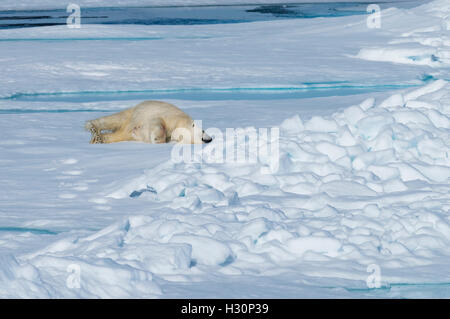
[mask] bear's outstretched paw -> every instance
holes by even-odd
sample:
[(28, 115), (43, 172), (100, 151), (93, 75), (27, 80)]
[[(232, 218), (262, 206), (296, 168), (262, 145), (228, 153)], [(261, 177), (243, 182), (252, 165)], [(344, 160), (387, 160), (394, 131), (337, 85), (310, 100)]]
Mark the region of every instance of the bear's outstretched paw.
[(91, 139), (90, 144), (100, 144), (104, 143), (104, 139), (102, 135), (96, 128), (92, 126), (89, 130), (90, 130), (91, 134)]
[(91, 132), (92, 133), (92, 137), (90, 143), (93, 144), (102, 144), (104, 143), (104, 139), (102, 135), (97, 133)]

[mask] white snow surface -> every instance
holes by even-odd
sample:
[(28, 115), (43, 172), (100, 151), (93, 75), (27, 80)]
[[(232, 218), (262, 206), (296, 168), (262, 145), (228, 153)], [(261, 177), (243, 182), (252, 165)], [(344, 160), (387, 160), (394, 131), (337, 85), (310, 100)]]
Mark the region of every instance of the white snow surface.
[[(364, 48), (358, 53), (358, 57), (373, 61), (387, 61), (415, 65), (427, 65), (433, 68), (446, 67), (450, 67), (450, 1), (442, 0), (426, 4), (414, 9), (415, 11), (420, 10), (429, 16), (436, 16), (436, 22), (433, 26), (417, 24), (412, 28), (405, 32), (399, 31), (398, 36), (391, 40), (388, 46), (378, 47)], [(398, 17), (398, 11), (385, 10), (383, 16), (392, 14)]]
[[(381, 30), (364, 30), (365, 18), (313, 19), (308, 25), (303, 21), (262, 22), (229, 26), (149, 27), (94, 26), (80, 30), (88, 37), (117, 37), (148, 33), (169, 35), (156, 46), (151, 42), (132, 42), (125, 49), (110, 42), (89, 42), (89, 51), (65, 41), (34, 43), (41, 51), (32, 50), (29, 42), (15, 41), (19, 38), (72, 37), (60, 27), (0, 31), (0, 38), (16, 40), (1, 42), (0, 63), (3, 72), (0, 108), (0, 119), (3, 135), (0, 145), (0, 297), (43, 298), (81, 298), (310, 297), (450, 297), (450, 95), (448, 51), (448, 1), (437, 1), (412, 10), (389, 9), (385, 13)], [(65, 102), (61, 101), (17, 101), (7, 98), (17, 93), (80, 92), (92, 90), (175, 89), (190, 87), (213, 88), (224, 82), (226, 87), (268, 87), (290, 85), (297, 79), (306, 82), (315, 71), (311, 61), (316, 61), (317, 80), (344, 79), (363, 84), (362, 71), (366, 69), (376, 84), (384, 81), (419, 84), (416, 74), (428, 74), (433, 78), (417, 87), (390, 92), (302, 99), (250, 101), (172, 101), (197, 118), (203, 118), (205, 127), (243, 127), (248, 134), (258, 127), (279, 126), (280, 167), (274, 174), (262, 174), (267, 158), (256, 164), (174, 163), (170, 156), (173, 145), (148, 145), (136, 143), (88, 145), (88, 134), (82, 131), (83, 121), (138, 101)], [(373, 266), (380, 268), (380, 286), (375, 289), (367, 287), (368, 271)], [(212, 39), (193, 39), (188, 50), (186, 40), (172, 38), (180, 30), (192, 35), (214, 35)], [(218, 138), (195, 153), (196, 158), (207, 158), (208, 149), (220, 143)], [(271, 39), (278, 46), (254, 59), (250, 59)], [(300, 54), (293, 48), (315, 37), (319, 38)], [(257, 36), (275, 28), (279, 33), (258, 40)], [(404, 57), (407, 51), (424, 58), (414, 61)], [(79, 269), (80, 288), (70, 285)], [(233, 58), (225, 58), (237, 44), (242, 45)], [(326, 31), (336, 42), (323, 43)], [(236, 72), (226, 71), (231, 64)], [(89, 108), (90, 112), (74, 112)]]

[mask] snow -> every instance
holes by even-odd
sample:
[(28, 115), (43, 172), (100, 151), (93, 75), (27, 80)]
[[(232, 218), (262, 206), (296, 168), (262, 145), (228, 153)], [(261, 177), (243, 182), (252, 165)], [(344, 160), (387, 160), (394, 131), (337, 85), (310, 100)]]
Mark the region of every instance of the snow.
[[(437, 1), (414, 9), (386, 9), (380, 30), (367, 29), (364, 17), (356, 16), (324, 19), (272, 21), (227, 25), (185, 26), (85, 26), (78, 30), (58, 26), (0, 31), (0, 59), (2, 74), (0, 121), (3, 132), (0, 148), (0, 298), (73, 298), (324, 297), (449, 297), (450, 186), (450, 90), (446, 25), (449, 9), (446, 1)], [(138, 103), (135, 95), (116, 96), (118, 91), (139, 91), (151, 96), (160, 90), (183, 92), (198, 89), (212, 99), (167, 98), (197, 119), (203, 119), (203, 127), (216, 138), (206, 146), (190, 149), (195, 162), (178, 162), (173, 157), (173, 145), (148, 145), (133, 142), (90, 146), (88, 133), (82, 130), (84, 121)], [(241, 133), (251, 134), (261, 128), (279, 128), (279, 139), (264, 138), (268, 143), (267, 153), (256, 162), (216, 163), (214, 159), (227, 158), (220, 146), (232, 143), (219, 137), (230, 127), (242, 127)], [(235, 90), (242, 88), (266, 94), (268, 90), (282, 89), (278, 99), (254, 99)], [(346, 85), (385, 87), (377, 91), (333, 95)], [(369, 288), (366, 282), (374, 266), (381, 270), (381, 288)], [(291, 97), (289, 91), (306, 89), (324, 91), (324, 96)], [(279, 163), (273, 163), (275, 146), (279, 146)], [(408, 52), (424, 59), (407, 59)], [(153, 38), (138, 42), (131, 37)], [(247, 149), (241, 143), (237, 151)]]
[[(427, 65), (433, 68), (446, 67), (450, 66), (450, 52), (449, 48), (450, 40), (448, 30), (450, 30), (448, 22), (450, 9), (447, 1), (443, 0), (428, 3), (414, 9), (415, 10), (421, 10), (436, 19), (436, 24), (431, 27), (419, 27), (400, 34), (395, 38), (391, 40), (388, 46), (380, 47), (364, 48), (359, 51), (356, 57), (372, 61), (389, 61), (397, 63), (416, 65)], [(386, 14), (398, 14), (395, 10)]]

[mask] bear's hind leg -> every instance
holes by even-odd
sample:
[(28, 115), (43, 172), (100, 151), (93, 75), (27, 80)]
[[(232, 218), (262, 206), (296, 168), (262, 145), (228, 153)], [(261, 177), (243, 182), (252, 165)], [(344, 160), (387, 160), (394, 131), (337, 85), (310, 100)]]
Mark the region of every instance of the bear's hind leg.
[(103, 131), (108, 131), (113, 132), (121, 129), (126, 122), (129, 121), (130, 115), (131, 110), (129, 109), (124, 111), (116, 113), (111, 115), (98, 118), (93, 120), (87, 121), (85, 126), (86, 130), (91, 130), (91, 128), (95, 128), (100, 134)]
[[(104, 136), (110, 133), (114, 133), (122, 129), (123, 125), (130, 119), (131, 109), (123, 111), (111, 115), (98, 118), (93, 120), (87, 121), (85, 125), (85, 129), (91, 132), (91, 144), (102, 143), (107, 143)], [(102, 132), (106, 130), (108, 132)]]
[(132, 131), (132, 136), (135, 141), (140, 141), (142, 142), (155, 144), (160, 143), (166, 143), (167, 137), (165, 127), (161, 119), (154, 119), (142, 125), (135, 126)]
[(128, 135), (130, 134), (126, 134), (123, 130), (119, 130), (121, 131), (118, 131), (110, 133), (105, 133), (101, 134), (103, 142), (104, 143), (112, 143), (126, 141), (130, 141), (132, 140), (131, 136)]

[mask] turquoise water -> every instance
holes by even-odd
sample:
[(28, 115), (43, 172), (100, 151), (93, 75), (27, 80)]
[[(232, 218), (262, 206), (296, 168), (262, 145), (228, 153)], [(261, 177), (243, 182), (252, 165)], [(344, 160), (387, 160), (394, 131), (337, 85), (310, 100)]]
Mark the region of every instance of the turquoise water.
[(378, 298), (391, 298), (393, 297), (398, 298), (398, 296), (406, 296), (410, 295), (412, 299), (413, 298), (417, 298), (417, 294), (420, 293), (423, 298), (449, 298), (450, 294), (450, 282), (420, 282), (416, 283), (389, 283), (387, 286), (383, 286), (379, 288), (343, 288), (349, 292), (358, 293), (364, 293), (368, 296)]
[[(81, 24), (122, 24), (145, 25), (188, 25), (234, 23), (283, 19), (300, 19), (322, 17), (334, 17), (367, 14), (367, 3), (352, 3), (337, 2), (333, 3), (313, 3), (291, 4), (257, 5), (208, 6), (138, 7), (98, 8), (81, 8)], [(0, 11), (0, 29), (60, 25), (65, 25), (68, 14), (64, 6), (50, 10), (18, 10)], [(401, 2), (394, 2), (390, 1), (378, 3), (382, 9), (394, 6), (408, 8), (422, 2), (416, 0)]]
[[(269, 100), (300, 99), (320, 97), (338, 96), (342, 96), (399, 89), (419, 86), (421, 83), (367, 85), (355, 84), (344, 81), (329, 82), (304, 83), (299, 87), (279, 87), (257, 88), (189, 88), (153, 90), (117, 91), (95, 91), (61, 92), (19, 93), (4, 97), (0, 99), (4, 101), (49, 102), (64, 102), (79, 103), (108, 101), (149, 100), (165, 100), (169, 99), (199, 101), (216, 101), (233, 100), (237, 101), (254, 100)], [(93, 109), (86, 108), (78, 109), (56, 108), (23, 109), (21, 108), (10, 108), (8, 109), (0, 109), (0, 114), (46, 113), (92, 112), (108, 112), (111, 110)]]
[(42, 235), (57, 235), (59, 232), (43, 229), (32, 228), (16, 227), (0, 227), (0, 232), (15, 232), (26, 233), (28, 232), (33, 234)]
[(296, 99), (320, 97), (333, 96), (341, 96), (413, 87), (421, 84), (414, 84), (410, 83), (402, 84), (375, 84), (371, 85), (353, 84), (345, 81), (339, 82), (303, 83), (299, 86), (285, 87), (247, 88), (192, 88), (143, 90), (113, 91), (91, 91), (67, 92), (17, 93), (0, 99), (1, 100), (6, 100), (38, 102), (88, 102), (130, 100), (167, 99), (194, 100), (261, 100), (284, 99)]

